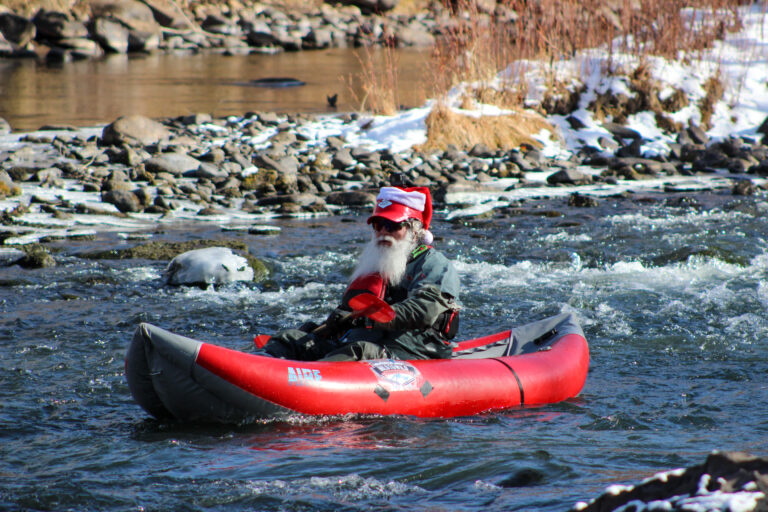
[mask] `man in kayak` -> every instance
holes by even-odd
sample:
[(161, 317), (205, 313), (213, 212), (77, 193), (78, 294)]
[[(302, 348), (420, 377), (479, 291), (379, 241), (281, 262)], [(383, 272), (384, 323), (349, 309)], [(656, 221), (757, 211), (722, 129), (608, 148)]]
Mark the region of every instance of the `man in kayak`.
[[(367, 221), (373, 229), (372, 238), (364, 249), (341, 304), (321, 326), (306, 324), (299, 329), (284, 330), (272, 337), (263, 349), (271, 355), (288, 359), (335, 361), (391, 358), (406, 359), (449, 358), (452, 352), (451, 341), (458, 328), (459, 277), (451, 261), (430, 245), (433, 239), (429, 228), (432, 216), (432, 198), (427, 187), (383, 187), (378, 195), (375, 209)], [(382, 324), (363, 317), (351, 319), (349, 301), (359, 293), (370, 293), (385, 300), (394, 309), (394, 319)]]

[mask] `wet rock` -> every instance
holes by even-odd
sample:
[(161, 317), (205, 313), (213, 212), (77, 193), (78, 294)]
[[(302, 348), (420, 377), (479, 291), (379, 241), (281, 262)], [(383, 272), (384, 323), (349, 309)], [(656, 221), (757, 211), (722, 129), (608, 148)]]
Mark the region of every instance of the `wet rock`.
[[(607, 512), (619, 509), (634, 510), (654, 509), (669, 511), (700, 510), (741, 510), (764, 511), (768, 510), (768, 504), (765, 497), (768, 492), (768, 457), (758, 457), (739, 452), (712, 452), (703, 464), (684, 469), (661, 473), (635, 486), (623, 486), (610, 489), (589, 503), (577, 503), (570, 512)], [(734, 503), (732, 507), (727, 503)]]
[(8, 247), (0, 247), (0, 266), (10, 266), (15, 264), (21, 261), (27, 254), (22, 250)]
[(568, 201), (568, 206), (577, 207), (596, 207), (600, 205), (597, 199), (593, 197), (581, 194), (577, 192), (570, 195)]
[(24, 246), (22, 250), (26, 254), (16, 263), (24, 268), (31, 269), (55, 267), (56, 263), (54, 258), (44, 246), (37, 244), (33, 244), (28, 246)]
[(751, 180), (746, 179), (744, 180), (738, 180), (732, 188), (732, 194), (740, 196), (750, 196), (755, 194), (757, 188)]
[(754, 174), (760, 176), (768, 176), (768, 159), (764, 159), (759, 163), (749, 168), (748, 171), (749, 174)]
[(104, 128), (101, 139), (103, 144), (108, 145), (151, 145), (166, 140), (171, 137), (171, 132), (164, 126), (158, 122), (141, 115), (131, 115), (118, 118), (118, 119)]

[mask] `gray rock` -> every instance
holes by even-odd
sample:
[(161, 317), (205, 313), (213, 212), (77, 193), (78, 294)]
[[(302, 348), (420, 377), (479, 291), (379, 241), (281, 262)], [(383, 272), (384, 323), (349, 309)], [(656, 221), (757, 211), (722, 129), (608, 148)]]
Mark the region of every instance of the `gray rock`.
[(142, 0), (151, 10), (155, 20), (162, 26), (180, 30), (188, 30), (196, 28), (195, 22), (190, 20), (175, 0)]
[(201, 178), (213, 179), (220, 178), (224, 179), (230, 176), (228, 172), (215, 165), (211, 163), (205, 162), (201, 162), (195, 174), (196, 177)]
[(36, 36), (36, 28), (34, 23), (26, 18), (12, 13), (0, 13), (0, 33), (6, 41), (16, 48), (26, 47)]
[(628, 127), (611, 122), (603, 123), (603, 127), (607, 130), (618, 140), (628, 139), (635, 140), (642, 140), (642, 137), (639, 132)]
[(0, 118), (0, 134), (9, 134), (13, 131), (8, 121), (3, 118)]
[(591, 176), (587, 175), (576, 169), (568, 168), (570, 169), (563, 169), (547, 177), (547, 182), (551, 185), (557, 185), (561, 184), (572, 185), (580, 185), (593, 183), (592, 182)]
[(69, 38), (83, 38), (88, 36), (88, 31), (84, 23), (72, 20), (68, 14), (62, 12), (46, 11), (41, 9), (34, 17), (32, 21), (36, 28), (38, 39), (57, 41)]
[(435, 42), (435, 37), (430, 33), (429, 29), (419, 22), (414, 21), (408, 25), (397, 29), (395, 33), (395, 37), (397, 41), (398, 46), (403, 47), (423, 47), (432, 46)]
[(304, 49), (326, 49), (334, 46), (334, 34), (333, 30), (325, 27), (321, 28), (318, 27), (311, 30), (302, 40), (302, 45)]
[(281, 46), (279, 40), (271, 32), (265, 31), (251, 31), (246, 36), (246, 41), (252, 46), (258, 48), (277, 48)]
[(234, 22), (216, 14), (210, 14), (201, 22), (201, 28), (207, 31), (215, 34), (230, 35), (241, 35), (241, 29)]
[(64, 38), (60, 39), (56, 42), (57, 46), (66, 50), (76, 59), (97, 58), (104, 55), (104, 51), (98, 42), (84, 37), (78, 38)]
[(350, 150), (347, 148), (341, 148), (332, 156), (332, 166), (337, 169), (344, 170), (354, 166), (358, 163), (356, 159), (352, 157)]
[(193, 174), (197, 172), (201, 165), (200, 161), (183, 153), (163, 153), (145, 161), (144, 164), (147, 171), (153, 173), (167, 172), (175, 176), (180, 176), (189, 173)]
[(757, 188), (753, 182), (747, 178), (743, 180), (738, 180), (732, 188), (732, 194), (740, 196), (751, 196), (755, 194)]
[(132, 30), (129, 34), (129, 51), (146, 52), (151, 52), (159, 48), (161, 40), (161, 34), (158, 32)]
[(326, 201), (316, 195), (307, 193), (300, 194), (278, 195), (261, 199), (257, 202), (259, 206), (270, 206), (281, 205), (290, 203), (302, 206), (317, 204), (325, 205)]
[(325, 199), (328, 204), (341, 205), (352, 207), (371, 207), (375, 205), (376, 195), (372, 193), (363, 191), (340, 191), (330, 193)]
[(568, 206), (576, 207), (580, 208), (589, 207), (596, 207), (600, 205), (597, 199), (591, 196), (583, 195), (578, 193), (574, 193), (569, 196), (568, 202)]
[(102, 47), (105, 51), (109, 52), (122, 54), (127, 53), (129, 46), (129, 30), (126, 26), (119, 22), (108, 18), (100, 17), (95, 19), (91, 25), (91, 30), (92, 36)]
[(24, 248), (25, 256), (17, 262), (22, 268), (49, 268), (56, 265), (56, 261), (46, 248), (35, 243), (34, 245)]
[(275, 170), (284, 175), (295, 175), (298, 171), (299, 164), (295, 157), (284, 157), (277, 160), (267, 154), (261, 153), (254, 154), (254, 162), (257, 166)]
[(131, 115), (118, 118), (118, 119), (104, 128), (102, 135), (102, 140), (104, 144), (109, 145), (148, 145), (157, 143), (166, 140), (171, 137), (171, 132), (167, 128), (161, 124), (144, 116), (138, 115)]
[(125, 213), (142, 211), (142, 205), (140, 200), (133, 192), (124, 190), (111, 190), (106, 192), (102, 193), (102, 201), (112, 204), (121, 212)]

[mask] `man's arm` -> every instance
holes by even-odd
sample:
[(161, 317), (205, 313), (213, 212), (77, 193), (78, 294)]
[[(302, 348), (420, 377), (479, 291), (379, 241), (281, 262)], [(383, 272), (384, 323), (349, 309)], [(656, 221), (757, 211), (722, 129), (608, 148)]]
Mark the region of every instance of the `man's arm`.
[(392, 305), (396, 317), (388, 323), (375, 323), (374, 327), (385, 330), (422, 330), (433, 326), (442, 313), (454, 307), (451, 297), (442, 293), (436, 285), (425, 284), (413, 291), (405, 300)]

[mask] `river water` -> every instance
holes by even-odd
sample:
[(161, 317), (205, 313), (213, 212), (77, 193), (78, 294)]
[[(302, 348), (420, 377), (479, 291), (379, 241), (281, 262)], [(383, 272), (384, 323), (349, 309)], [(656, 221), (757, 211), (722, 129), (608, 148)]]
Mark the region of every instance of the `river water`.
[(560, 404), (462, 418), (425, 420), (402, 417), (329, 417), (218, 427), (157, 423), (132, 401), (124, 376), (123, 357), (136, 325), (145, 320), (179, 333), (238, 349), (249, 349), (253, 335), (323, 317), (340, 294), (358, 248), (368, 237), (363, 217), (353, 214), (307, 220), (275, 220), (280, 236), (259, 236), (211, 222), (162, 226), (145, 234), (154, 240), (237, 238), (268, 263), (273, 272), (268, 282), (232, 285), (215, 290), (165, 287), (161, 282), (163, 263), (146, 260), (92, 260), (81, 257), (90, 251), (126, 247), (137, 242), (109, 232), (90, 239), (53, 242), (58, 265), (46, 270), (0, 269), (0, 510), (422, 510), (561, 511), (596, 496), (612, 483), (633, 483), (662, 470), (701, 463), (711, 450), (741, 450), (768, 455), (768, 357), (764, 348), (768, 337), (768, 202), (761, 198), (737, 198), (726, 193), (705, 192), (687, 196), (654, 194), (602, 199), (598, 208), (569, 209), (563, 199), (523, 203), (523, 210), (471, 222), (447, 223), (441, 211), (435, 224), (436, 244), (456, 262), (462, 279), (464, 309), (461, 337), (473, 337), (563, 311), (574, 311), (582, 323), (591, 348), (591, 369), (581, 396)]
[[(154, 54), (139, 56), (112, 55), (100, 60), (87, 60), (61, 64), (49, 64), (28, 60), (0, 60), (0, 117), (5, 118), (15, 131), (31, 131), (46, 125), (92, 126), (111, 122), (121, 115), (140, 114), (154, 118), (206, 113), (217, 116), (240, 115), (248, 111), (293, 112), (337, 112), (357, 111), (366, 96), (362, 86), (364, 79), (371, 83), (370, 75), (362, 72), (372, 62), (379, 84), (385, 81), (383, 70), (395, 69), (399, 104), (408, 107), (420, 106), (428, 95), (429, 51), (406, 49), (389, 52), (377, 48), (357, 50), (338, 48), (329, 50), (296, 52), (274, 55), (260, 54), (224, 56), (210, 53), (179, 55)], [(270, 88), (253, 86), (254, 81), (267, 78), (292, 78), (306, 83), (299, 87)], [(327, 96), (338, 95), (335, 110), (328, 105)]]

